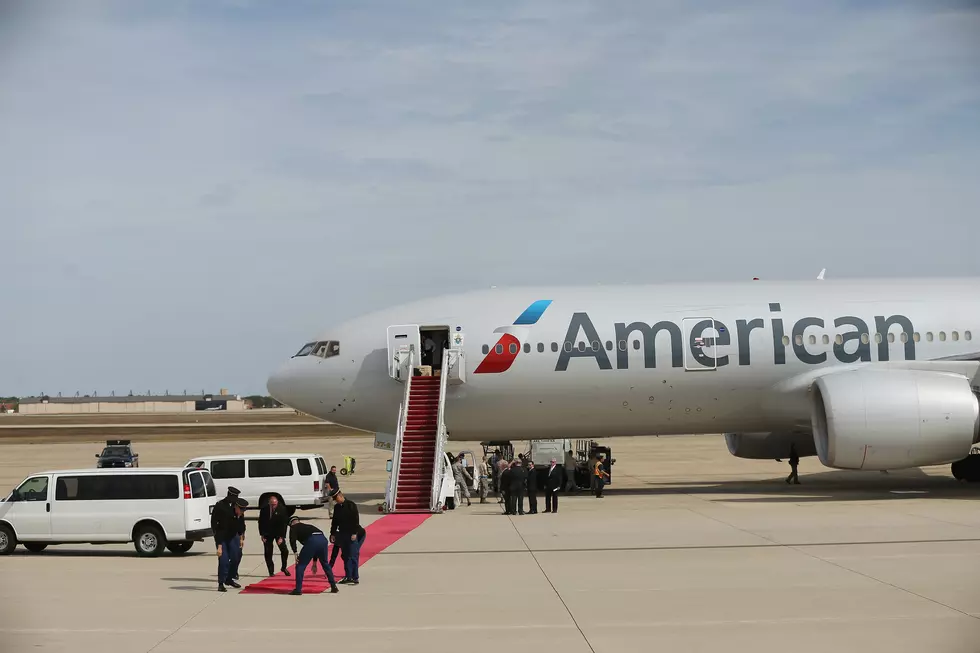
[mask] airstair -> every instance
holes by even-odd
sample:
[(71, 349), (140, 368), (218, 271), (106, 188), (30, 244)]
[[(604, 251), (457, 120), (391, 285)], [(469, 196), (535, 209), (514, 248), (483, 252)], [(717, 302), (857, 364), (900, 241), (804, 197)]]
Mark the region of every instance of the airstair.
[(411, 346), (396, 366), (407, 372), (397, 376), (405, 385), (403, 400), (400, 405), (389, 480), (383, 509), (388, 513), (441, 512), (447, 496), (452, 496), (455, 486), (445, 453), (447, 434), (444, 417), (450, 362), (459, 363), (458, 351), (446, 349), (443, 358), (447, 361), (446, 370), (438, 376), (418, 376), (414, 374), (417, 352)]

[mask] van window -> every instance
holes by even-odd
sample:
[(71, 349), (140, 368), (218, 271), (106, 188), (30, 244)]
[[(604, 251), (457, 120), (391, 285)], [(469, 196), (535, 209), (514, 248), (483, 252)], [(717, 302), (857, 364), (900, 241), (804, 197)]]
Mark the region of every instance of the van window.
[(197, 473), (189, 474), (191, 494), (193, 498), (206, 498), (207, 496), (205, 485), (201, 474)]
[(201, 475), (203, 477), (208, 497), (212, 497), (216, 496), (216, 489), (212, 477), (207, 470), (202, 470)]
[(100, 475), (66, 476), (57, 478), (56, 489), (56, 500), (62, 501), (83, 500), (163, 500), (180, 498), (180, 491), (177, 474), (105, 474)]
[(45, 476), (31, 478), (25, 481), (17, 490), (20, 501), (47, 501), (48, 495), (48, 478)]
[(282, 477), (287, 476), (293, 476), (293, 465), (291, 459), (254, 459), (249, 460), (248, 469), (250, 478)]
[(298, 458), (296, 462), (298, 470), (300, 475), (304, 476), (308, 476), (312, 475), (312, 468), (310, 463), (308, 459), (304, 458)]
[(245, 460), (221, 460), (219, 461), (213, 461), (211, 465), (211, 474), (214, 479), (239, 479), (245, 477)]
[(326, 475), (326, 467), (325, 462), (322, 457), (316, 457), (315, 459), (317, 467), (318, 473), (320, 475)]

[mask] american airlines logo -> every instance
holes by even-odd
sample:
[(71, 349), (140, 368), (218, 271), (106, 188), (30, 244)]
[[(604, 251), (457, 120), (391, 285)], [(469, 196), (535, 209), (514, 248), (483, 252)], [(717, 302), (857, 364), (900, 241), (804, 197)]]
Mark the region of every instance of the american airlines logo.
[[(898, 314), (873, 316), (875, 331), (870, 330), (867, 321), (852, 315), (836, 317), (831, 321), (835, 331), (832, 350), (813, 351), (818, 345), (810, 329), (827, 329), (827, 321), (817, 316), (804, 316), (788, 326), (781, 317), (773, 316), (769, 320), (759, 317), (735, 320), (735, 340), (737, 347), (737, 365), (750, 366), (754, 352), (751, 341), (752, 332), (760, 328), (770, 333), (772, 362), (777, 365), (786, 364), (788, 353), (804, 364), (817, 365), (825, 363), (831, 354), (841, 363), (872, 362), (872, 344), (877, 348), (877, 361), (888, 361), (890, 357), (889, 333), (893, 327), (900, 327), (904, 360), (915, 360), (914, 326), (908, 317)], [(711, 347), (732, 345), (732, 334), (727, 324), (717, 319), (706, 319), (695, 322), (686, 335), (681, 325), (673, 321), (614, 323), (615, 339), (603, 346), (603, 340), (588, 313), (576, 312), (571, 317), (564, 340), (560, 344), (555, 371), (566, 371), (571, 360), (578, 358), (593, 359), (599, 370), (614, 370), (611, 354), (615, 348), (615, 369), (629, 368), (629, 346), (643, 351), (644, 368), (656, 368), (658, 336), (665, 333), (669, 338), (671, 367), (683, 367), (685, 345), (702, 366), (722, 367), (732, 364), (735, 355), (710, 356)], [(552, 301), (542, 300), (531, 305), (512, 326), (500, 327), (493, 332), (501, 334), (496, 346), (491, 348), (474, 373), (502, 373), (512, 366), (529, 334), (531, 325), (535, 324)], [(777, 314), (781, 311), (779, 303), (770, 303), (770, 313)], [(829, 334), (823, 333), (824, 348), (830, 345)], [(880, 341), (872, 342), (873, 334), (879, 334)]]

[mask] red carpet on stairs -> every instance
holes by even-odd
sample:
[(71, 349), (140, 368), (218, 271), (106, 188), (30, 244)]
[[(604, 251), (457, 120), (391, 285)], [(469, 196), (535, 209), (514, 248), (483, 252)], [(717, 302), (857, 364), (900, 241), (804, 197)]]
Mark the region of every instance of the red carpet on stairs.
[[(366, 537), (360, 552), (359, 568), (363, 569), (365, 563), (422, 524), (427, 518), (432, 517), (430, 512), (420, 514), (387, 514), (366, 527)], [(291, 576), (287, 577), (281, 573), (244, 587), (239, 593), (256, 594), (287, 594), (295, 589), (295, 565), (288, 568)], [(311, 575), (312, 563), (306, 567), (303, 582), (303, 595), (321, 593), (329, 589), (329, 584), (322, 569), (318, 568), (316, 576)], [(332, 569), (338, 581), (343, 577), (343, 561), (339, 555)], [(278, 550), (274, 549), (274, 561), (278, 562)]]

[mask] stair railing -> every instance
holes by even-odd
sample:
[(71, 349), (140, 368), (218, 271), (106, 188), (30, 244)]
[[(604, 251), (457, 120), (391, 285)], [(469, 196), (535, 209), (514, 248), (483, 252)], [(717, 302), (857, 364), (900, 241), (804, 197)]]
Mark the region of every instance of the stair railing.
[(410, 346), (408, 362), (408, 377), (405, 382), (403, 400), (399, 408), (397, 427), (393, 453), (390, 489), (391, 496), (388, 504), (391, 511), (395, 511), (398, 492), (398, 480), (405, 432), (407, 425), (409, 410), (410, 387), (414, 374), (414, 347)]
[[(440, 384), (437, 419), (438, 426), (436, 436), (435, 458), (433, 467), (432, 486), (430, 501), (430, 511), (434, 512), (440, 509), (438, 505), (441, 492), (442, 481), (444, 472), (444, 450), (447, 437), (444, 415), (445, 401), (447, 388), (448, 370), (444, 369), (440, 376)], [(449, 350), (445, 349), (443, 353), (443, 361), (447, 360)]]

